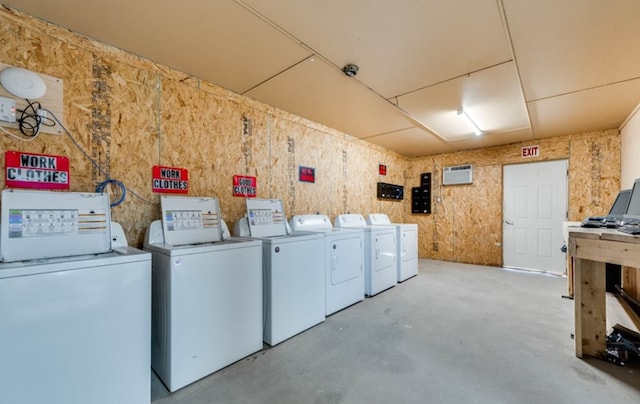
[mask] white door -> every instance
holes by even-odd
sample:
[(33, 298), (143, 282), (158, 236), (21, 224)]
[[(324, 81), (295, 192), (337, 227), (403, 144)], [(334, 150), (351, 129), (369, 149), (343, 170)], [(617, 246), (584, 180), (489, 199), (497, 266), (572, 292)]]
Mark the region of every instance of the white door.
[(544, 162), (503, 166), (503, 262), (505, 267), (537, 270), (564, 274), (566, 266), (566, 255), (561, 251), (562, 243), (562, 224), (567, 218), (567, 160)]

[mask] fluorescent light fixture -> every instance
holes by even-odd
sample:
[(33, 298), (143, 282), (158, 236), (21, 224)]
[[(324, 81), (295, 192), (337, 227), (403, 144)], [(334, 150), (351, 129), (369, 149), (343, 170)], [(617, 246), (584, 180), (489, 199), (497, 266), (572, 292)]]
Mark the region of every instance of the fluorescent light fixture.
[(475, 123), (468, 115), (463, 109), (462, 109), (458, 111), (458, 116), (459, 116), (464, 120), (467, 125), (475, 134), (476, 135), (482, 135), (482, 132)]

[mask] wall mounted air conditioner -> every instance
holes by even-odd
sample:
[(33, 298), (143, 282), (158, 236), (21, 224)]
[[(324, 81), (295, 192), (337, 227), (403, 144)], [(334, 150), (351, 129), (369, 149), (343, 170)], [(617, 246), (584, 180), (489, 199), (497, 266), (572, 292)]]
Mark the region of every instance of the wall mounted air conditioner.
[(443, 171), (443, 185), (450, 185), (471, 184), (473, 181), (473, 165), (461, 165), (457, 166), (445, 167)]

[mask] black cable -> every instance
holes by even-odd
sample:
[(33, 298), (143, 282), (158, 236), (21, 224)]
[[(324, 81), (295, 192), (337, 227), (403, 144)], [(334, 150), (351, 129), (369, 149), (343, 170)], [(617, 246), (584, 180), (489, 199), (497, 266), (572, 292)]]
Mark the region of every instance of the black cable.
[(37, 136), (40, 130), (41, 126), (54, 126), (55, 122), (51, 119), (40, 115), (38, 110), (41, 110), (41, 104), (38, 102), (32, 102), (25, 98), (27, 105), (23, 110), (16, 110), (21, 114), (16, 120), (20, 132), (29, 139)]

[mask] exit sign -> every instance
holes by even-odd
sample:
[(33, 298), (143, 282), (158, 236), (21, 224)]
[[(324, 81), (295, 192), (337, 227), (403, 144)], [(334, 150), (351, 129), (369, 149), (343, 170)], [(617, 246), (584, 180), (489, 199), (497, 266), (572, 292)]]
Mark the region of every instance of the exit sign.
[(540, 153), (540, 148), (537, 144), (536, 146), (530, 146), (522, 147), (521, 150), (521, 158), (539, 157)]

